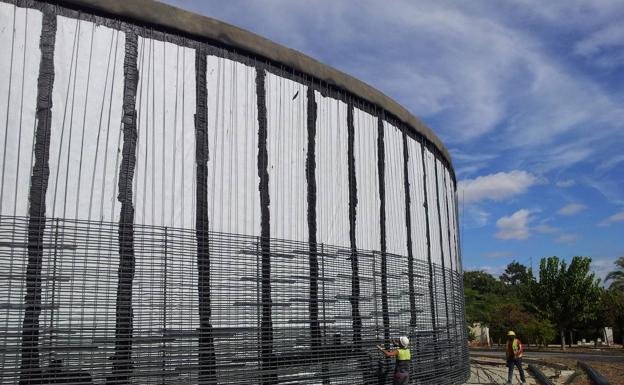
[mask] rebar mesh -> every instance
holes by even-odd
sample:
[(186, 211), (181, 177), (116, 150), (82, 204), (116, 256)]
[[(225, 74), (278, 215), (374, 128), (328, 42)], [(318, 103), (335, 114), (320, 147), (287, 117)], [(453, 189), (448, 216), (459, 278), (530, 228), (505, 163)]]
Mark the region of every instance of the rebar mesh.
[(145, 20), (86, 9), (83, 2), (0, 0), (0, 29), (0, 48), (10, 53), (0, 64), (0, 149), (0, 383), (195, 384), (381, 384), (391, 382), (394, 363), (377, 352), (376, 343), (390, 347), (392, 339), (404, 334), (411, 338), (413, 384), (459, 384), (469, 376), (455, 180), (449, 159), (417, 128), (393, 116), (382, 107), (320, 78), (207, 39), (179, 34)]
[[(362, 341), (354, 344), (350, 298), (352, 281), (351, 251), (318, 243), (318, 325), (321, 344), (313, 346), (309, 306), (310, 296), (309, 243), (270, 239), (271, 303), (262, 302), (262, 258), (259, 238), (209, 232), (211, 333), (214, 343), (214, 358), (210, 368), (201, 368), (198, 361), (198, 338), (203, 331), (199, 321), (199, 303), (209, 299), (198, 297), (197, 232), (183, 229), (134, 225), (134, 277), (132, 288), (133, 325), (130, 379), (136, 384), (197, 383), (199, 370), (214, 369), (218, 383), (237, 384), (256, 384), (267, 373), (262, 361), (262, 307), (269, 306), (272, 316), (272, 370), (279, 383), (324, 384), (376, 383), (391, 379), (393, 365), (376, 351), (375, 344), (384, 344), (381, 305), (381, 254), (377, 251), (358, 250)], [(40, 274), (27, 276), (28, 250), (28, 218), (2, 216), (0, 223), (0, 315), (0, 371), (3, 384), (16, 383), (18, 379), (34, 381), (86, 381), (94, 383), (114, 383), (111, 360), (117, 340), (115, 335), (116, 319), (122, 315), (116, 309), (119, 256), (118, 223), (48, 219), (45, 225)], [(449, 291), (458, 292), (462, 284), (459, 274), (435, 265), (434, 301), (439, 308), (455, 308), (447, 320), (443, 311), (433, 321), (429, 307), (428, 266), (418, 261), (414, 267), (417, 326), (410, 329), (407, 256), (387, 254), (387, 267), (390, 336), (409, 335), (412, 341), (412, 370), (414, 383), (456, 384), (465, 374), (467, 360), (462, 319), (463, 302), (459, 297), (452, 302), (443, 297), (445, 276)], [(20, 373), (21, 338), (24, 333), (38, 333), (39, 368)], [(41, 288), (39, 327), (25, 331), (23, 324), (26, 308), (23, 300), (29, 285)]]

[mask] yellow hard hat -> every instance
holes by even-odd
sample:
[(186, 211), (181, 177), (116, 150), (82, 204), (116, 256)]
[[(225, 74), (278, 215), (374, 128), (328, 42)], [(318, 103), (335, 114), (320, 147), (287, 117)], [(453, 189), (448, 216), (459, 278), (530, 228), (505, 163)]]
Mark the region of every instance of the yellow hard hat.
[(508, 331), (507, 336), (513, 336), (515, 337), (516, 335), (514, 331)]

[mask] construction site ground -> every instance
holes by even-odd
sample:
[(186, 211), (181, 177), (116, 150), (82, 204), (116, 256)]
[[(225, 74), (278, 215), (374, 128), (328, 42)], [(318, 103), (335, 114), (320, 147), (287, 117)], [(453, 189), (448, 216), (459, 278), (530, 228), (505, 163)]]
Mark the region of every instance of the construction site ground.
[[(556, 385), (589, 385), (593, 384), (585, 372), (577, 366), (578, 360), (572, 357), (554, 356), (556, 357), (533, 358), (525, 359), (523, 365), (526, 378), (526, 384), (539, 384), (528, 369), (528, 364), (533, 363)], [(508, 370), (504, 359), (490, 355), (485, 356), (475, 352), (471, 352), (471, 375), (467, 385), (491, 385), (506, 384)], [(611, 385), (624, 385), (624, 355), (621, 361), (612, 361), (609, 356), (606, 362), (594, 357), (590, 365), (604, 376)], [(514, 374), (513, 384), (521, 384), (520, 378), (516, 368)]]

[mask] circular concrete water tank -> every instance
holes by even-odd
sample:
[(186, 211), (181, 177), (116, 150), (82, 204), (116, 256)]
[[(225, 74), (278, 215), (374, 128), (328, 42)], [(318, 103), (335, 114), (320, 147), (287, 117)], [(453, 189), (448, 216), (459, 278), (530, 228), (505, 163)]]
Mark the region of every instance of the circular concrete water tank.
[(228, 24), (152, 1), (91, 0), (45, 1), (0, 1), (0, 34), (0, 146), (3, 150), (0, 201), (0, 271), (7, 272), (0, 288), (0, 383), (65, 377), (84, 382), (228, 384), (391, 383), (393, 362), (383, 359), (376, 347), (404, 335), (410, 337), (412, 379), (422, 384), (461, 384), (469, 374), (455, 176), (448, 151), (430, 128), (380, 91), (309, 57)]

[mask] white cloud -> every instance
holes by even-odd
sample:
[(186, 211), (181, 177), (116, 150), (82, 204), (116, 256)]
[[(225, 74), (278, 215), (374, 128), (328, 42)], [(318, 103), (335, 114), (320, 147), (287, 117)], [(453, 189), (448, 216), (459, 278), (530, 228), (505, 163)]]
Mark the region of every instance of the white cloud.
[(570, 244), (574, 244), (578, 240), (578, 236), (575, 234), (560, 234), (555, 240), (555, 242), (559, 243)]
[(616, 257), (600, 257), (598, 258), (592, 258), (592, 262), (590, 268), (595, 273), (597, 277), (601, 278), (602, 282), (605, 283), (605, 278), (608, 273), (616, 269), (615, 262), (618, 258)]
[(601, 194), (611, 203), (619, 206), (624, 204), (624, 190), (622, 187), (624, 182), (624, 178), (614, 178), (612, 173), (610, 178), (603, 175), (593, 173), (585, 175), (581, 178), (582, 184), (587, 187), (594, 188)]
[(473, 152), (465, 152), (457, 148), (451, 148), (450, 151), (452, 158), (456, 164), (456, 173), (458, 177), (463, 178), (476, 174), (483, 169), (487, 168), (499, 156), (493, 153)]
[(527, 189), (538, 182), (538, 178), (528, 172), (519, 170), (515, 170), (507, 173), (503, 172), (478, 177), (474, 179), (466, 179), (459, 181), (458, 187), (460, 199), (466, 204), (470, 204), (485, 200), (501, 201), (512, 198), (527, 191)]
[(598, 165), (597, 169), (602, 171), (610, 169), (620, 163), (624, 162), (624, 154), (620, 154), (622, 155), (610, 157), (607, 159), (603, 161)]
[(503, 258), (510, 257), (514, 254), (512, 252), (506, 251), (496, 251), (498, 252), (494, 252), (484, 253), (483, 256), (490, 258)]
[[(491, 8), (486, 1), (454, 2), (396, 0), (390, 3), (368, 0), (358, 1), (358, 12), (354, 12), (350, 2), (336, 2), (323, 6), (316, 2), (305, 3), (280, 0), (260, 2), (231, 0), (227, 3), (167, 0), (235, 24), (301, 51), (367, 82), (394, 98), (412, 112), (427, 119), (440, 118), (438, 129), (447, 143), (461, 143), (466, 140), (478, 138), (504, 127), (512, 128), (506, 135), (505, 147), (545, 146), (562, 133), (581, 130), (591, 123), (609, 122), (602, 131), (622, 121), (623, 108), (588, 77), (563, 65), (559, 54), (552, 54), (535, 31), (517, 25), (517, 15), (522, 14), (533, 20), (542, 17), (549, 26), (554, 21), (575, 19), (580, 23), (593, 23), (594, 29), (616, 12), (605, 8), (619, 9), (617, 4), (593, 5), (586, 1), (571, 7), (566, 1), (548, 7), (538, 0), (522, 1)], [(546, 164), (551, 153), (544, 150), (540, 155)], [(588, 12), (595, 16), (590, 20), (585, 16)]]
[(494, 276), (497, 277), (502, 274), (505, 270), (507, 266), (508, 265), (489, 266), (491, 265), (484, 265), (482, 266), (471, 266), (466, 268), (465, 270), (468, 271), (480, 271), (485, 272)]
[(537, 226), (533, 227), (533, 230), (540, 233), (547, 234), (552, 234), (557, 233), (561, 230), (559, 228), (551, 226), (544, 224), (542, 224)]
[(592, 33), (576, 43), (574, 49), (574, 53), (587, 58), (591, 58), (593, 63), (606, 68), (615, 67), (624, 64), (624, 25), (619, 21), (606, 26)]
[(572, 203), (565, 206), (558, 210), (558, 214), (567, 216), (574, 215), (586, 209), (586, 206), (581, 204), (576, 203)]
[(462, 219), (467, 228), (472, 229), (480, 228), (485, 226), (488, 222), (490, 215), (488, 212), (477, 205), (471, 205), (462, 210), (463, 215)]
[(601, 223), (602, 226), (607, 226), (612, 224), (615, 223), (624, 221), (624, 209), (622, 209), (622, 210), (610, 216), (602, 222)]
[(588, 24), (590, 26), (602, 26), (601, 22), (611, 18), (616, 19), (622, 8), (622, 4), (621, 0), (554, 0), (545, 2), (541, 0), (511, 0), (511, 2), (517, 4), (522, 9), (533, 15), (537, 16), (554, 25), (564, 28), (578, 28)]
[(497, 220), (496, 225), (499, 230), (496, 234), (496, 238), (501, 239), (507, 239), (524, 240), (529, 238), (530, 234), (528, 225), (531, 219), (529, 210), (525, 209), (521, 209), (510, 216), (504, 216)]
[(571, 179), (567, 179), (569, 180), (561, 180), (556, 182), (556, 186), (560, 188), (567, 188), (572, 186), (575, 185), (575, 181)]

